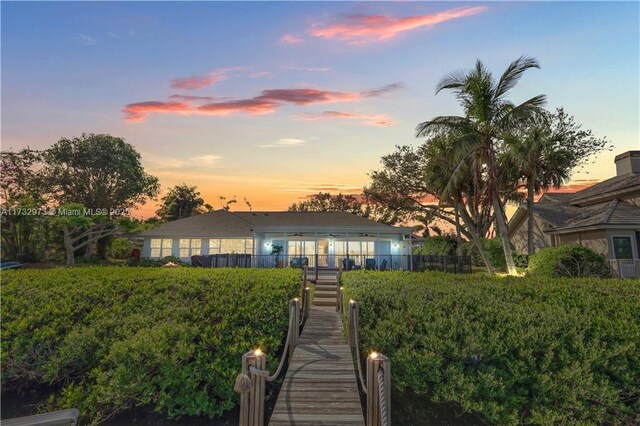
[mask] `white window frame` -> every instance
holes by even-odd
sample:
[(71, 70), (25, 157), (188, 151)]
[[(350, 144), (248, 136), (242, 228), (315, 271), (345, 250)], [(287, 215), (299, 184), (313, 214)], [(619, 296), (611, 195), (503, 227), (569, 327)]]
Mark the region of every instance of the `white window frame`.
[[(198, 238), (179, 238), (179, 258), (189, 258), (194, 255), (200, 255), (202, 252), (202, 240)], [(183, 244), (186, 240), (187, 244)], [(197, 244), (193, 243), (197, 242)]]
[[(154, 258), (161, 259), (168, 256), (172, 256), (173, 240), (164, 238), (150, 238), (150, 258)], [(160, 241), (159, 247), (154, 247), (154, 241)], [(154, 251), (157, 251), (156, 255), (154, 257)]]
[[(222, 240), (232, 240), (243, 241), (243, 253), (235, 253), (238, 254), (246, 254), (253, 255), (254, 249), (254, 242), (253, 238), (209, 238), (209, 248), (208, 255), (215, 255), (222, 254)], [(213, 240), (217, 243), (212, 244)]]

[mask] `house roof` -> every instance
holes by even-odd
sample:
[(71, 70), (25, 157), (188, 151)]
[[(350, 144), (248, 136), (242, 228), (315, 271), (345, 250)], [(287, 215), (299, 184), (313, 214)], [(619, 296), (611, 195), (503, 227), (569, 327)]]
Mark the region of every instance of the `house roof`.
[(549, 231), (552, 233), (566, 231), (581, 228), (608, 225), (625, 225), (640, 226), (640, 207), (624, 201), (618, 200), (614, 200), (605, 202), (579, 208), (579, 213), (560, 225), (552, 227)]
[(325, 228), (329, 231), (360, 229), (370, 232), (410, 232), (412, 228), (395, 227), (380, 223), (346, 212), (233, 212), (221, 210), (164, 223), (153, 229), (142, 232), (139, 237), (207, 237), (211, 236), (230, 237), (251, 237), (253, 231), (312, 230)]
[(623, 193), (632, 192), (640, 192), (640, 174), (627, 174), (616, 176), (594, 185), (577, 192), (575, 194), (570, 202), (575, 205), (582, 205), (616, 198)]

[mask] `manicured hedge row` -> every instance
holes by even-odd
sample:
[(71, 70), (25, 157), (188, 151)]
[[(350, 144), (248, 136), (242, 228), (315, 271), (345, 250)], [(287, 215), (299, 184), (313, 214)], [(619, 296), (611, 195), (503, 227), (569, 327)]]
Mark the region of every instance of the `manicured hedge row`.
[(474, 276), (454, 276), (442, 273), (381, 272), (359, 271), (342, 274), (345, 297), (360, 302), (360, 350), (364, 353), (376, 348), (391, 359), (393, 385), (402, 391), (408, 389), (427, 395), (434, 401), (456, 401), (466, 410), (481, 413), (491, 422), (498, 424), (632, 424), (640, 418), (640, 282), (629, 280), (501, 278), (485, 278)]
[(239, 372), (241, 355), (258, 345), (270, 355), (268, 369), (276, 369), (275, 353), (286, 335), (288, 320), (288, 300), (299, 293), (300, 271), (290, 270), (159, 268), (150, 269), (107, 267), (81, 268), (2, 272), (2, 387), (51, 385), (60, 390), (50, 397), (50, 408), (76, 407), (94, 423), (116, 412), (137, 406), (152, 405), (155, 410), (171, 417), (187, 415), (207, 415), (213, 417), (234, 407), (240, 398), (232, 390), (235, 377)]

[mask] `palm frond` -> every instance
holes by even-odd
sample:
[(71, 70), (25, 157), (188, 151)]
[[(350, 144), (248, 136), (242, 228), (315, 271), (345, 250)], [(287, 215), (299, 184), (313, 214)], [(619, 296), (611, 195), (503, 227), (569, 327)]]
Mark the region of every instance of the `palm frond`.
[(458, 131), (469, 128), (471, 123), (466, 117), (454, 116), (440, 116), (428, 121), (423, 122), (417, 125), (416, 130), (416, 137), (423, 137), (451, 131)]
[(526, 70), (532, 68), (540, 68), (539, 62), (534, 58), (523, 55), (511, 63), (504, 72), (500, 78), (496, 86), (495, 93), (495, 98), (501, 98), (518, 83), (519, 79)]
[(445, 89), (453, 89), (457, 92), (464, 87), (467, 75), (467, 72), (463, 70), (460, 70), (452, 72), (440, 80), (436, 86), (436, 94)]

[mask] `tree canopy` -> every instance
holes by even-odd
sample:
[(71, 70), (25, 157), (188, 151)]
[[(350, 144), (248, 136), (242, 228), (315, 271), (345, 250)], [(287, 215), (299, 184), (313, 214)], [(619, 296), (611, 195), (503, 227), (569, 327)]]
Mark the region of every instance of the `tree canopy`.
[(184, 183), (172, 187), (168, 190), (167, 194), (162, 197), (162, 202), (161, 206), (156, 212), (159, 218), (167, 221), (171, 221), (204, 213), (212, 210), (212, 206), (208, 204), (201, 198), (196, 186), (190, 186)]

